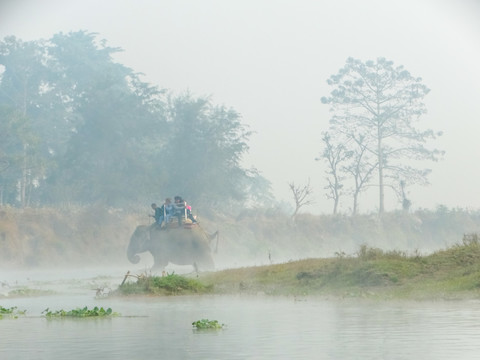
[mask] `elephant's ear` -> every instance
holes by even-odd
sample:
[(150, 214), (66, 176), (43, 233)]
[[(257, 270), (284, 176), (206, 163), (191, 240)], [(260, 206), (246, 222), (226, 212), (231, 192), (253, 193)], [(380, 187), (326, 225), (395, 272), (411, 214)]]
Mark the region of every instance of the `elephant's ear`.
[(153, 227), (147, 227), (145, 230), (144, 237), (144, 241), (146, 242), (150, 242), (152, 238), (152, 235), (151, 235), (153, 231), (157, 231), (158, 230)]
[(216, 239), (214, 251), (215, 255), (216, 254), (218, 253), (219, 237), (219, 231), (217, 230), (213, 235), (213, 239)]
[(207, 234), (205, 231), (204, 234), (205, 236), (208, 241), (210, 248), (212, 248), (212, 243), (215, 239), (215, 246), (213, 249), (214, 253), (218, 253), (219, 236), (219, 232), (218, 230), (211, 234)]

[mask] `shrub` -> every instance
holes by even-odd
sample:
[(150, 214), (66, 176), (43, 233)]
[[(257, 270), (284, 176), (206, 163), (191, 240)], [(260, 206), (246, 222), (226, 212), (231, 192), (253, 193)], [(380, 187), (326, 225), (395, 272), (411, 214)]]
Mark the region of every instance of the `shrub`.
[(119, 287), (117, 291), (113, 292), (116, 294), (120, 293), (125, 295), (128, 294), (158, 294), (163, 293), (165, 294), (176, 295), (184, 293), (205, 293), (211, 291), (212, 287), (208, 287), (197, 280), (189, 278), (172, 273), (165, 276), (148, 276), (142, 275), (137, 277), (136, 283), (125, 283)]

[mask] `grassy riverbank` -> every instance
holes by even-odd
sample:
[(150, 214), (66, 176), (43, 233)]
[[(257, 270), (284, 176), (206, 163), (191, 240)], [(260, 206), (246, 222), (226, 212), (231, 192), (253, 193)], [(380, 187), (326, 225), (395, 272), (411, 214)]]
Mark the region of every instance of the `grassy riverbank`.
[[(228, 270), (196, 274), (186, 278), (197, 283), (174, 277), (157, 281), (144, 280), (137, 289), (133, 286), (124, 292), (129, 294), (142, 293), (171, 295), (214, 293), (286, 295), (298, 296), (311, 295), (315, 296), (432, 299), (476, 298), (480, 296), (480, 244), (477, 235), (461, 236), (480, 233), (480, 212), (441, 208), (436, 211), (418, 211), (412, 214), (400, 212), (377, 216), (365, 215), (352, 217), (303, 214), (297, 217), (295, 224), (284, 214), (266, 212), (245, 213), (235, 218), (201, 218), (202, 227), (208, 232), (219, 231), (221, 240), (213, 258), (217, 266)], [(101, 267), (117, 267), (132, 270), (132, 274), (151, 268), (152, 260), (149, 254), (141, 254), (142, 262), (134, 266), (127, 261), (126, 252), (130, 236), (138, 224), (148, 224), (151, 219), (146, 213), (107, 209), (99, 206), (74, 210), (0, 208), (0, 269), (21, 269), (26, 270)]]
[(452, 299), (475, 298), (480, 297), (480, 239), (475, 234), (465, 236), (462, 243), (426, 256), (408, 255), (402, 252), (393, 251), (385, 252), (379, 249), (362, 246), (356, 256), (348, 257), (339, 255), (335, 258), (325, 259), (309, 259), (273, 265), (234, 269), (202, 274), (198, 279), (208, 287), (212, 287), (214, 293), (233, 293), (306, 296), (311, 295), (342, 297), (356, 297), (408, 299)]
[(349, 297), (353, 298), (433, 300), (471, 299), (480, 297), (480, 238), (475, 234), (464, 236), (462, 243), (426, 256), (412, 255), (396, 251), (388, 251), (362, 246), (354, 257), (341, 254), (334, 258), (322, 259), (309, 259), (262, 266), (246, 267), (198, 274), (185, 277), (173, 274), (162, 277), (140, 277), (136, 283), (128, 283), (114, 292), (118, 295), (147, 294), (155, 295), (232, 294), (296, 296), (317, 296), (339, 298)]

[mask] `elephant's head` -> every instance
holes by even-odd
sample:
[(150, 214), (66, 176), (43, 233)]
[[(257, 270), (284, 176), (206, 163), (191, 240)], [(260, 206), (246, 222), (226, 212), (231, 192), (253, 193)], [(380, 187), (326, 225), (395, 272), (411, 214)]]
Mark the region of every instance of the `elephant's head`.
[(136, 264), (140, 261), (140, 257), (138, 254), (149, 250), (148, 248), (148, 244), (150, 240), (150, 228), (147, 226), (138, 226), (132, 235), (128, 246), (127, 253), (127, 257), (130, 262)]

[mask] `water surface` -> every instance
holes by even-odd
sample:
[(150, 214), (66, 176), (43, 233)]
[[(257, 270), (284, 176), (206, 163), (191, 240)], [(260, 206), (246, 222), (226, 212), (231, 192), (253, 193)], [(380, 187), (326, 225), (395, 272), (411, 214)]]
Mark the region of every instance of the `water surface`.
[[(480, 347), (480, 301), (430, 302), (379, 302), (364, 300), (323, 300), (311, 298), (253, 296), (197, 296), (95, 299), (94, 287), (103, 280), (73, 278), (49, 283), (51, 287), (63, 287), (65, 291), (47, 296), (28, 298), (0, 298), (0, 305), (4, 307), (16, 306), (20, 309), (27, 309), (27, 316), (16, 319), (4, 319), (0, 321), (0, 360), (43, 359), (227, 359), (478, 359)], [(47, 319), (41, 316), (45, 308), (69, 310), (85, 306), (101, 306), (121, 313), (122, 317), (91, 319)], [(204, 318), (227, 324), (223, 330), (199, 331), (192, 328), (192, 322)], [(123, 277), (117, 277), (112, 282), (119, 283)], [(31, 284), (38, 284), (38, 279), (30, 279)]]

